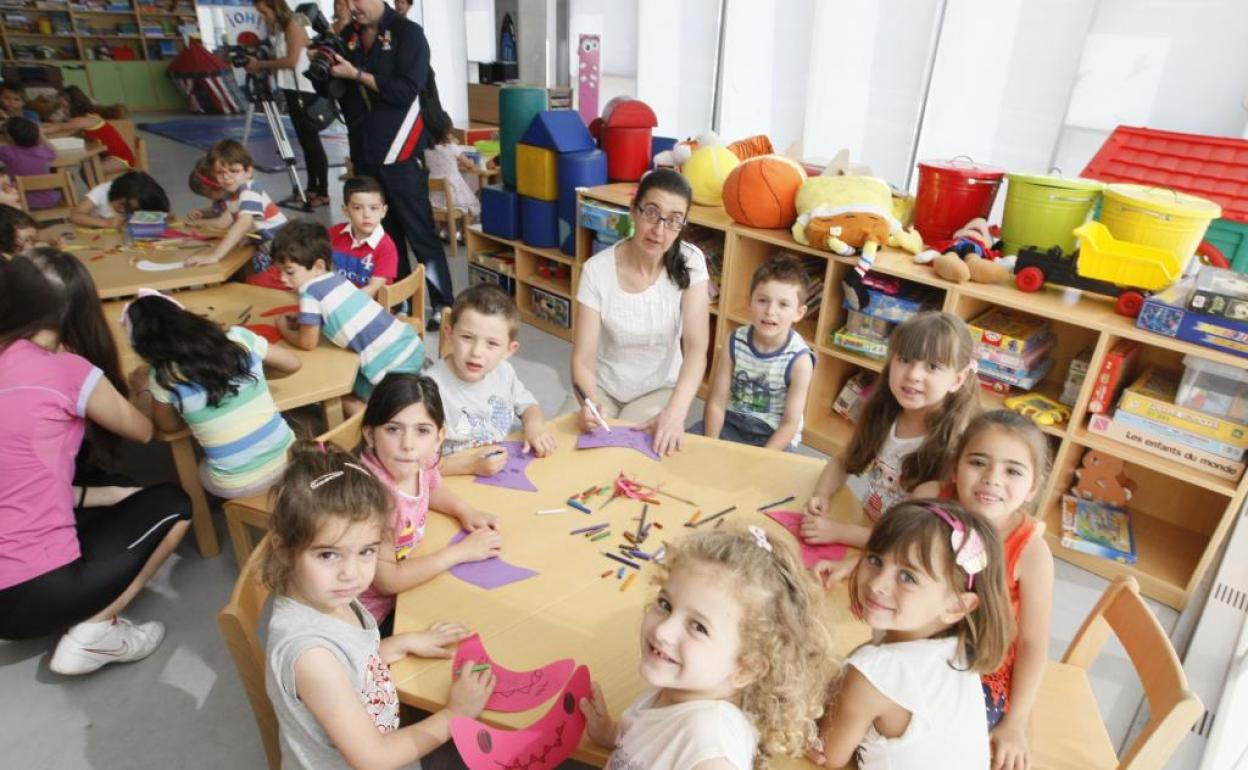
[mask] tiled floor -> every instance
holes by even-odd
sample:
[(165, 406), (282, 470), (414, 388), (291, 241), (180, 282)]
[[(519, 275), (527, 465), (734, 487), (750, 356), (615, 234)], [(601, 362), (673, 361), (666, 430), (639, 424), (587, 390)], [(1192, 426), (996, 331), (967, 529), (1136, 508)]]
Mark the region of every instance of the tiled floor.
[[(129, 610), (137, 620), (163, 619), (169, 631), (163, 646), (149, 659), (136, 664), (110, 667), (83, 678), (63, 678), (48, 671), (47, 656), (55, 639), (0, 643), (0, 745), (6, 753), (0, 765), (35, 770), (70, 768), (181, 768), (185, 770), (264, 767), (264, 758), (250, 710), (216, 625), (215, 614), (226, 600), (237, 572), (221, 522), (218, 527), (227, 550), (215, 559), (201, 560), (189, 540)], [(521, 348), (514, 360), (518, 373), (549, 414), (560, 406), (568, 394), (568, 343), (524, 325), (520, 334)], [(1125, 736), (1142, 699), (1139, 684), (1122, 650), (1112, 643), (1093, 670), (1098, 701), (1116, 740)], [(1106, 584), (1103, 579), (1058, 561), (1050, 655), (1058, 657)], [(185, 187), (187, 171), (198, 155), (191, 147), (149, 134), (153, 174), (166, 186), (177, 212), (202, 204)], [(143, 481), (174, 478), (166, 447), (158, 445), (135, 449), (126, 462)], [(285, 174), (259, 175), (274, 199), (284, 197), (289, 187)], [(1166, 629), (1175, 629), (1178, 613), (1153, 605)], [(464, 287), (466, 270), (463, 259), (451, 262), (457, 287)], [(338, 212), (340, 190), (334, 189), (331, 211)], [(341, 170), (331, 169), (331, 181)]]

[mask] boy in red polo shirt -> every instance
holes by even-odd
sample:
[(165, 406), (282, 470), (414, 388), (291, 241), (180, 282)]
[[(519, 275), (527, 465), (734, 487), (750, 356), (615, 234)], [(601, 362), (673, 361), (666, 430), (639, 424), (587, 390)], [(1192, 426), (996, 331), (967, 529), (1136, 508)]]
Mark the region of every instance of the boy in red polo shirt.
[(392, 283), (397, 274), (398, 253), (393, 241), (384, 231), (381, 223), (387, 212), (384, 193), (378, 181), (371, 177), (359, 175), (346, 180), (343, 189), (343, 212), (349, 221), (330, 228), (333, 265), (333, 271), (343, 276), (373, 299), (382, 285)]

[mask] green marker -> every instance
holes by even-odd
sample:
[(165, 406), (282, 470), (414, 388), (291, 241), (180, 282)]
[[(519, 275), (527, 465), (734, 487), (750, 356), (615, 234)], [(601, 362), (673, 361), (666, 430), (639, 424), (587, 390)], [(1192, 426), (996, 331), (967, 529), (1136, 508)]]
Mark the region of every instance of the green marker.
[(488, 671), (490, 668), (490, 664), (480, 664), (472, 666), (471, 672), (476, 673), (484, 671)]

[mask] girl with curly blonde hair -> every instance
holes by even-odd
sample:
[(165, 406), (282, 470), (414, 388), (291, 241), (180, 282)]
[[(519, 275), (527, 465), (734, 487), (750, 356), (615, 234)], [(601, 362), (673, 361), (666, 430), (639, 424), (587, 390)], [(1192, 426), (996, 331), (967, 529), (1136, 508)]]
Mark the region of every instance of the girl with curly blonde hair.
[(667, 550), (656, 599), (647, 607), (641, 626), (641, 677), (652, 687), (625, 711), (618, 723), (610, 718), (600, 686), (595, 682), (591, 699), (581, 700), (589, 737), (601, 745), (615, 747), (607, 766), (614, 770), (748, 770), (775, 755), (799, 756), (814, 744), (827, 684), (835, 667), (828, 624), (822, 619), (816, 586), (786, 545), (771, 540), (760, 527), (725, 529), (691, 535)]

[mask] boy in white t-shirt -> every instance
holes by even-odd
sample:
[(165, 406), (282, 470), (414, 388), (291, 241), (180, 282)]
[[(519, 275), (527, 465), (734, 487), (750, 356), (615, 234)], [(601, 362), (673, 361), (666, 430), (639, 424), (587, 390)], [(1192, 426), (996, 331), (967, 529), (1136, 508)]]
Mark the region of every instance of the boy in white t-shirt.
[(449, 332), (450, 354), (436, 363), (427, 374), (438, 383), (443, 403), (446, 435), (443, 445), (443, 475), (468, 474), (487, 476), (497, 474), (509, 459), (506, 450), (492, 446), (505, 439), (519, 418), (523, 428), (525, 451), (543, 457), (557, 449), (555, 440), (544, 420), (539, 403), (519, 380), (507, 359), (518, 350), (519, 315), (513, 300), (498, 286), (479, 284), (460, 293), (452, 307)]
[(129, 171), (111, 181), (102, 183), (90, 189), (70, 215), (70, 223), (85, 227), (110, 228), (124, 224), (129, 215), (137, 211), (170, 211), (170, 203), (166, 193), (153, 177), (141, 171)]

